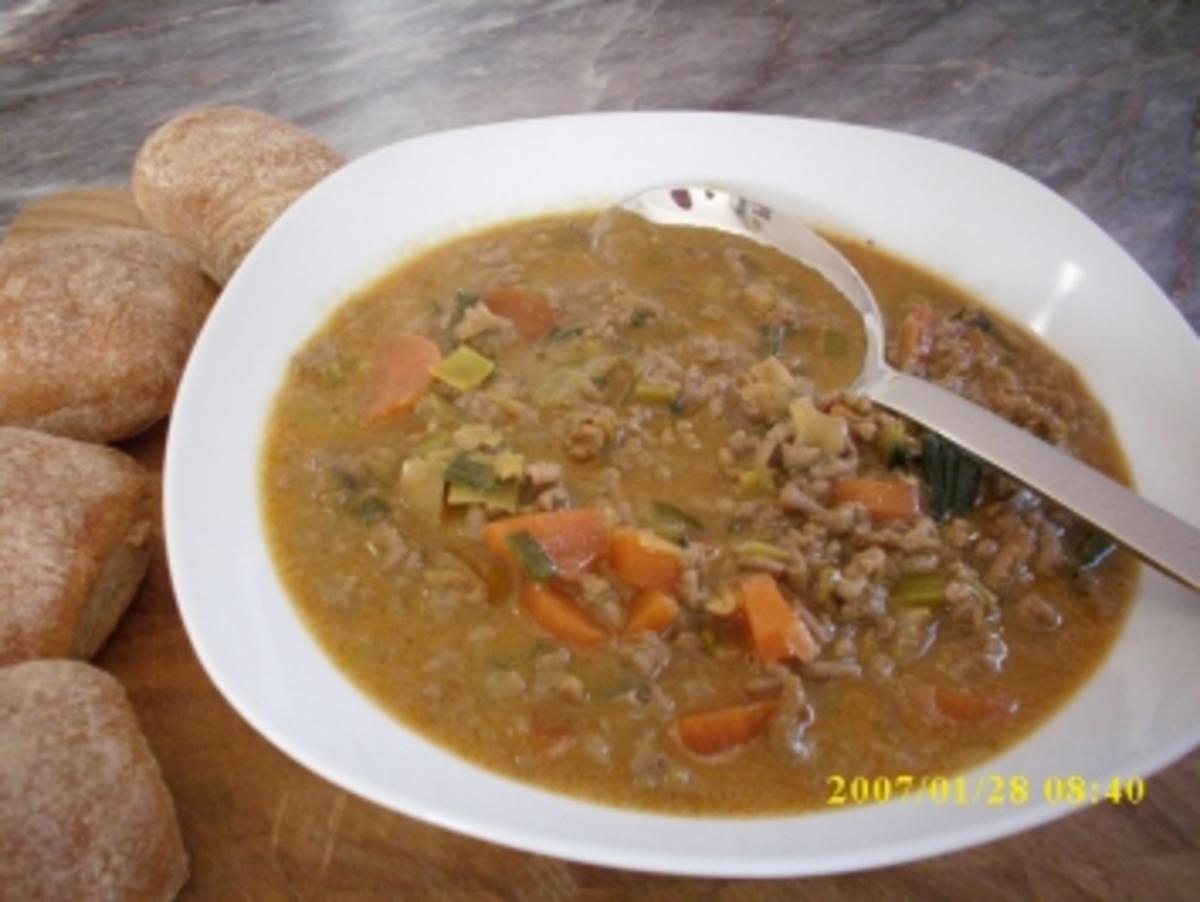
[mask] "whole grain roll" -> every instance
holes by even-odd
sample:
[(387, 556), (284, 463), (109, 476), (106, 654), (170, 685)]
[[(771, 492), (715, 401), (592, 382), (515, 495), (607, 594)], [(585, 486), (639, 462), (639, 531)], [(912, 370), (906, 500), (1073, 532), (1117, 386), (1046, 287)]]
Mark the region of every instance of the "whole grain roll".
[(0, 899), (33, 902), (41, 900), (87, 900), (125, 902), (173, 899), (187, 879), (187, 862), (171, 797), (122, 687), (113, 677), (85, 663), (66, 661), (35, 661), (0, 669)]
[(150, 554), (154, 512), (154, 480), (141, 466), (120, 451), (18, 428), (0, 427), (0, 666), (35, 658), (92, 656), (107, 639), (138, 588)]
[(151, 226), (179, 240), (194, 252), (210, 275), (224, 285), (251, 247), (294, 200), (343, 164), (344, 158), (314, 136), (289, 123), (258, 111), (234, 106), (198, 108), (180, 114), (157, 129), (143, 144), (133, 166), (132, 187), (136, 203)]
[(58, 231), (0, 244), (0, 424), (26, 426), (78, 439), (102, 442), (118, 440), (141, 431), (168, 413), (188, 354), (215, 297), (216, 289), (192, 261), (187, 251), (171, 239), (143, 229), (101, 228)]

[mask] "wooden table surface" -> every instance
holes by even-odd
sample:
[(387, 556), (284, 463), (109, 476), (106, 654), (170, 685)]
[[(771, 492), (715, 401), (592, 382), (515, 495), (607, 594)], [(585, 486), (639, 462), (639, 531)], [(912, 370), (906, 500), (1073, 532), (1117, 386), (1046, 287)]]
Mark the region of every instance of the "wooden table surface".
[[(0, 4), (0, 224), (27, 201), (68, 186), (122, 181), (141, 138), (170, 114), (186, 105), (224, 101), (254, 105), (309, 127), (353, 157), (383, 143), (442, 128), (522, 116), (607, 109), (735, 109), (820, 117), (897, 129), (969, 146), (1016, 166), (1069, 198), (1125, 246), (1180, 308), (1194, 329), (1200, 328), (1200, 5), (1184, 2), (751, 2), (370, 2), (251, 2), (4, 0)], [(181, 627), (160, 545), (143, 588), (97, 662), (124, 682), (176, 801), (193, 874), (183, 896), (194, 899), (785, 899), (1200, 898), (1200, 752), (1154, 776), (1141, 806), (1096, 807), (1007, 840), (903, 867), (811, 880), (748, 882), (656, 877), (572, 864), (467, 839), (378, 808), (306, 772), (257, 735), (227, 705), (204, 674)], [(160, 466), (164, 426), (125, 445), (141, 460)]]

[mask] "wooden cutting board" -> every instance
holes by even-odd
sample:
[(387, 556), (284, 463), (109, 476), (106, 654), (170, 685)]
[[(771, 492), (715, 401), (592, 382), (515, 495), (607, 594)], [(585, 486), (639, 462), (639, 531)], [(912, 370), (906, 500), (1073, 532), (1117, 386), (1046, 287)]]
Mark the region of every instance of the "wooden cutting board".
[[(192, 872), (182, 899), (558, 899), (769, 900), (871, 898), (970, 899), (1183, 898), (1200, 884), (1200, 753), (1195, 753), (1150, 781), (1147, 800), (1137, 806), (1096, 806), (1040, 829), (987, 846), (910, 865), (852, 875), (796, 881), (727, 881), (649, 876), (576, 864), (514, 851), (463, 837), (385, 810), (342, 791), (294, 763), (257, 734), (228, 705), (205, 674), (187, 641), (170, 585), (159, 528), (150, 569), (141, 590), (96, 662), (123, 682), (174, 797)], [(141, 221), (126, 189), (77, 189), (34, 203), (17, 217), (4, 240), (18, 240), (48, 229), (101, 225), (140, 226)], [(121, 447), (161, 474), (165, 423)]]

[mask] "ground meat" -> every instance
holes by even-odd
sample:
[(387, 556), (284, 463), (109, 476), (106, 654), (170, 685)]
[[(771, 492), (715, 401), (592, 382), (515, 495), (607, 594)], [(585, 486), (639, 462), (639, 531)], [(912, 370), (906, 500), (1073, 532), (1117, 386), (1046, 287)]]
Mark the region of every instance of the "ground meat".
[(493, 353), (517, 339), (514, 323), (510, 319), (493, 314), (484, 303), (476, 303), (467, 308), (454, 330), (454, 337), (461, 342), (469, 342), (482, 351), (487, 350)]
[(498, 699), (515, 697), (523, 692), (526, 688), (526, 683), (522, 676), (516, 671), (508, 668), (494, 668), (488, 674), (485, 682), (486, 690), (491, 697)]
[(610, 409), (597, 406), (590, 406), (572, 414), (568, 419), (563, 440), (564, 448), (571, 459), (581, 463), (596, 458), (605, 447), (614, 431), (616, 423), (615, 417)]
[(1036, 592), (1028, 592), (1020, 597), (1015, 604), (1014, 608), (1019, 622), (1029, 630), (1050, 631), (1057, 629), (1062, 623), (1062, 615), (1054, 605)]
[(671, 658), (671, 646), (656, 633), (644, 632), (634, 639), (623, 643), (619, 646), (618, 651), (623, 660), (627, 661), (644, 679), (653, 680), (666, 668)]

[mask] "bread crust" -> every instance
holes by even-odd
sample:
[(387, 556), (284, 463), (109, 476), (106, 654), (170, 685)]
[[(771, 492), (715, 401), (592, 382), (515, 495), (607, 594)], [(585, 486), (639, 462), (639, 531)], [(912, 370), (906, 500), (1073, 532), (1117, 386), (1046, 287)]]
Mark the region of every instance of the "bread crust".
[(161, 900), (173, 898), (187, 879), (187, 862), (172, 800), (122, 687), (113, 677), (89, 665), (71, 661), (35, 661), (0, 669), (0, 898), (16, 900)]
[(22, 425), (78, 439), (108, 443), (135, 434), (168, 414), (188, 355), (217, 291), (176, 242), (147, 230), (109, 227), (60, 231), (0, 244), (0, 424)]
[(136, 156), (132, 174), (132, 190), (139, 209), (151, 226), (173, 237), (194, 252), (207, 272), (222, 285), (227, 281), (251, 247), (293, 201), (344, 163), (344, 158), (314, 136), (289, 123), (258, 111), (236, 106), (194, 108), (171, 119), (149, 136)]
[(13, 427), (0, 427), (0, 666), (36, 658), (65, 657), (88, 658), (105, 642), (138, 589), (150, 555), (154, 510), (154, 479), (138, 463), (119, 451)]

